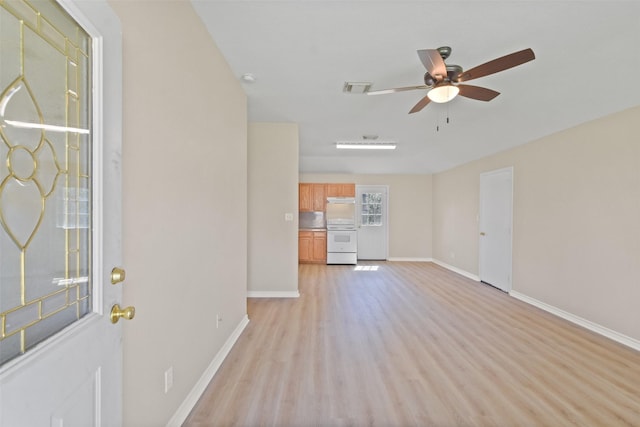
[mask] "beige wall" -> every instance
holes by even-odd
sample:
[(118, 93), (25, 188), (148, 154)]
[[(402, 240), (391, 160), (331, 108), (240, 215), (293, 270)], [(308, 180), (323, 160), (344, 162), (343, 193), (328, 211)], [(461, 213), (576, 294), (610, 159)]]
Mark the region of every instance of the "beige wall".
[(479, 173), (509, 166), (514, 168), (513, 290), (635, 339), (640, 339), (640, 285), (640, 177), (640, 108), (635, 108), (558, 133), (514, 149), (433, 176), (434, 212), (434, 258), (474, 274), (478, 273), (478, 231)]
[[(250, 123), (248, 133), (248, 290), (250, 296), (266, 296), (271, 293), (292, 296), (298, 293), (297, 237), (298, 215), (298, 125), (289, 123)], [(285, 221), (285, 213), (292, 214), (292, 221)]]
[[(246, 315), (247, 229), (247, 137), (246, 96), (188, 1), (111, 1), (123, 24), (123, 110), (124, 130), (123, 153), (123, 233), (124, 266), (127, 270), (123, 302), (137, 307), (136, 319), (124, 324), (124, 425), (139, 427), (166, 425), (227, 339)], [(174, 372), (174, 387), (164, 394), (164, 372), (172, 365)], [(216, 313), (224, 315), (222, 325), (216, 330)]]
[(329, 183), (334, 182), (353, 182), (359, 185), (389, 185), (389, 258), (418, 259), (430, 259), (432, 255), (432, 196), (431, 192), (432, 182), (432, 175), (365, 175), (335, 174), (301, 174), (299, 178), (301, 182)]

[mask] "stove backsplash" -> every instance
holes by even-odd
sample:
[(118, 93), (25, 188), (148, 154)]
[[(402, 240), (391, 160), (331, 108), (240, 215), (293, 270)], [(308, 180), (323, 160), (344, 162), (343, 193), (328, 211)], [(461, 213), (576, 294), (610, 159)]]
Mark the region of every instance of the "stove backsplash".
[(299, 229), (312, 229), (317, 228), (322, 229), (326, 228), (326, 221), (325, 217), (324, 212), (320, 211), (316, 211), (312, 212), (299, 212)]

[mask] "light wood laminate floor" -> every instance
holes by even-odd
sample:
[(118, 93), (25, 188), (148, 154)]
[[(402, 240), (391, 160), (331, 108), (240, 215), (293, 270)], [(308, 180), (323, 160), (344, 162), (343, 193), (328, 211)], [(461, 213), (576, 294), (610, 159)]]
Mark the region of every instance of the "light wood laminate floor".
[(185, 427), (230, 426), (640, 426), (640, 353), (519, 301), (494, 288), (470, 280), (430, 263), (396, 262), (361, 262), (359, 272), (352, 266), (301, 265), (299, 269), (300, 299), (249, 299), (248, 311), (250, 322), (185, 423)]

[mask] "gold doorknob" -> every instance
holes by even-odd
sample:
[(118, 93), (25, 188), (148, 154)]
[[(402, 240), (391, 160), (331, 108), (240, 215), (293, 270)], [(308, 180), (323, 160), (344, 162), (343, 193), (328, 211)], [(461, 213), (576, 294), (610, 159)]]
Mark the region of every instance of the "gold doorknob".
[(115, 285), (116, 284), (124, 281), (126, 277), (126, 273), (124, 269), (118, 267), (114, 267), (111, 272), (111, 283)]
[(125, 308), (121, 308), (117, 303), (111, 308), (110, 318), (112, 323), (117, 323), (120, 318), (124, 318), (130, 320), (134, 318), (135, 314), (135, 307), (131, 306)]
[(481, 237), (482, 236), (485, 236), (485, 232), (480, 232)]

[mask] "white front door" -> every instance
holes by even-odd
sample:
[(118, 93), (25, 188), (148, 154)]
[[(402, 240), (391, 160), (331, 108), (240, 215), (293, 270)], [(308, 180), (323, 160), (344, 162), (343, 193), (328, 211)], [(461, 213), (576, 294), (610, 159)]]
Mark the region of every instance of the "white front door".
[(121, 126), (121, 41), (119, 20), (105, 1), (55, 3), (47, 0), (23, 1), (0, 2), (0, 371), (0, 426), (119, 426), (122, 421), (122, 372), (121, 323), (111, 324), (110, 313), (113, 305), (121, 302), (122, 282), (112, 286), (112, 268), (121, 264), (121, 207), (120, 184)]
[(357, 216), (356, 222), (357, 226), (358, 247), (357, 251), (359, 260), (387, 260), (388, 220), (388, 186), (382, 186), (356, 185), (356, 192)]
[(511, 289), (512, 253), (512, 230), (513, 168), (506, 168), (481, 174), (480, 179), (480, 222), (479, 227), (480, 231), (479, 252), (479, 277), (483, 281), (508, 293)]

